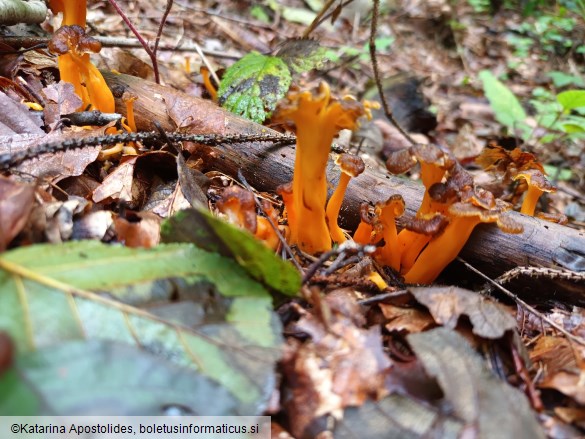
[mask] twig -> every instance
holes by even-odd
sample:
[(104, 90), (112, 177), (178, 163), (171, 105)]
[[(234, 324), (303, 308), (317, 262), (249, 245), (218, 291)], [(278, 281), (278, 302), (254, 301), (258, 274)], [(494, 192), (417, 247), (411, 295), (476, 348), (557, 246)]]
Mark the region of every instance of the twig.
[(381, 294), (365, 299), (359, 300), (357, 303), (360, 305), (370, 305), (376, 303), (381, 302), (387, 299), (399, 298), (404, 296), (410, 294), (408, 290), (400, 290)]
[[(18, 53), (30, 50), (47, 47), (49, 39), (45, 37), (23, 36), (0, 36), (0, 42), (13, 47), (25, 47), (20, 51), (16, 50), (12, 52), (3, 51), (2, 53)], [(196, 45), (188, 44), (173, 46), (159, 46), (158, 51), (165, 51), (201, 52), (207, 56), (216, 58), (235, 59), (241, 58), (241, 54), (228, 54), (223, 52), (203, 49)], [(119, 37), (95, 36), (94, 38), (101, 43), (103, 47), (134, 48), (144, 48), (143, 44), (138, 39)]]
[(516, 295), (471, 265), (458, 256), (457, 260), (464, 264), (469, 269), (480, 276), (506, 295), (515, 301), (519, 305), (535, 315), (537, 317), (559, 331), (569, 339), (581, 345), (585, 346), (585, 339), (574, 335), (569, 332), (564, 328), (549, 318), (521, 299)]
[[(578, 272), (562, 269), (558, 269), (542, 267), (534, 267), (527, 266), (523, 267), (517, 267), (504, 273), (495, 280), (501, 284), (509, 282), (522, 275), (533, 277), (545, 277), (551, 280), (564, 280), (577, 283), (580, 282), (585, 283), (585, 272)], [(489, 293), (492, 289), (490, 286), (482, 291), (482, 293)]]
[(324, 253), (314, 262), (308, 268), (303, 278), (303, 284), (308, 283), (315, 274), (319, 268), (323, 266), (325, 262), (333, 256), (341, 256), (345, 257), (348, 255), (352, 255), (357, 254), (363, 256), (371, 254), (375, 251), (375, 246), (369, 245), (364, 246), (356, 243), (351, 240), (349, 240), (344, 242), (337, 247), (329, 251)]
[(159, 45), (162, 34), (163, 29), (169, 14), (172, 8), (173, 2), (173, 0), (167, 0), (167, 4), (160, 23), (157, 33), (154, 45), (153, 52), (156, 60), (156, 56), (158, 49)]
[(270, 216), (265, 213), (263, 208), (255, 192), (244, 177), (242, 172), (238, 169), (238, 178), (243, 186), (253, 194), (256, 206), (260, 209), (259, 210), (268, 221), (271, 226), (275, 232), (284, 249), (289, 257), (293, 264), (301, 274), (304, 272), (302, 268), (296, 259), (291, 249), (286, 240)]
[(219, 88), (220, 80), (216, 73), (214, 68), (211, 65), (204, 54), (200, 46), (195, 42), (193, 42), (195, 48), (202, 61), (209, 71), (211, 75), (215, 81)]
[[(152, 132), (126, 133), (91, 137), (67, 139), (61, 142), (40, 144), (35, 146), (34, 148), (24, 149), (12, 152), (0, 152), (0, 171), (7, 171), (25, 161), (39, 156), (43, 154), (52, 153), (72, 149), (78, 149), (86, 147), (102, 145), (109, 145), (120, 143), (155, 140), (161, 137), (159, 132)], [(272, 135), (214, 135), (186, 134), (170, 132), (166, 132), (166, 136), (171, 140), (175, 142), (180, 141), (192, 141), (211, 146), (229, 143), (240, 143), (262, 141), (276, 142), (284, 144), (294, 144), (296, 140), (295, 136)]]
[(163, 15), (155, 43), (154, 50), (150, 48), (148, 44), (118, 4), (116, 0), (108, 0), (126, 24), (136, 37), (149, 56), (153, 65), (154, 76), (156, 84), (160, 84), (160, 76), (156, 56), (156, 52), (164, 24), (172, 6), (172, 0), (167, 0), (167, 6)]
[[(322, 17), (322, 19), (318, 22), (318, 26), (319, 25), (332, 16), (337, 9), (336, 7), (334, 10), (329, 12)], [(346, 0), (345, 2), (341, 3), (339, 7), (337, 7), (342, 9), (353, 2), (355, 0)]]
[(379, 14), (379, 4), (380, 0), (373, 0), (373, 9), (371, 23), (371, 28), (369, 42), (370, 59), (371, 58), (374, 77), (385, 115), (395, 128), (414, 146), (415, 142), (412, 138), (398, 123), (395, 119), (391, 110), (386, 100), (379, 72), (376, 50), (376, 43), (375, 39), (377, 32), (377, 22)]
[(312, 32), (320, 23), (321, 19), (336, 0), (327, 0), (327, 1), (309, 26), (304, 32), (302, 36), (304, 38), (308, 38), (309, 36)]

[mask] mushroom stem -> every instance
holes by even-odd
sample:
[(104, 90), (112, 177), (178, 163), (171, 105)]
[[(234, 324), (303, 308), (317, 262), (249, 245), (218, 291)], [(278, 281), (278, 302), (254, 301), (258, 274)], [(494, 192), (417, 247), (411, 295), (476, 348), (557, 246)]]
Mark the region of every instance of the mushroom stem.
[[(290, 223), (292, 243), (297, 243), (302, 250), (312, 254), (331, 250), (331, 242), (325, 216), (325, 209), (327, 193), (327, 184), (325, 171), (329, 153), (329, 146), (334, 134), (327, 126), (318, 126), (328, 124), (324, 121), (315, 126), (313, 121), (314, 130), (299, 129), (297, 133), (297, 147), (293, 180), (293, 187), (294, 209), (297, 219), (296, 225)], [(303, 126), (301, 120), (306, 118), (301, 115), (296, 122), (298, 126)], [(326, 131), (331, 131), (328, 136)], [(327, 139), (322, 143), (322, 138)], [(321, 119), (318, 114), (316, 118)]]
[(63, 20), (62, 25), (72, 25), (76, 24), (84, 28), (86, 25), (86, 16), (87, 2), (84, 0), (49, 0), (49, 8), (55, 13), (63, 12)]
[(202, 66), (200, 70), (200, 72), (202, 76), (204, 86), (207, 91), (214, 102), (217, 102), (217, 91), (211, 80), (211, 75), (209, 69), (206, 67)]
[(426, 189), (419, 209), (417, 213), (418, 215), (432, 213), (432, 199), (429, 193), (429, 189), (433, 184), (441, 182), (442, 179), (446, 172), (444, 169), (433, 163), (429, 163), (422, 161), (420, 162), (421, 170), (421, 179)]
[[(61, 56), (69, 56), (74, 63), (78, 74), (80, 86), (84, 88), (87, 94), (88, 98), (87, 104), (91, 105), (92, 109), (96, 109), (105, 113), (111, 113), (115, 112), (115, 101), (113, 95), (100, 72), (91, 62), (88, 54), (76, 55), (73, 51)], [(84, 105), (87, 103), (84, 100)]]
[(404, 276), (405, 282), (427, 284), (435, 280), (444, 268), (448, 264), (455, 259), (465, 244), (474, 228), (481, 221), (476, 217), (455, 217), (452, 221), (438, 237), (432, 239), (427, 246), (422, 252), (412, 267)]
[(371, 235), (373, 231), (373, 226), (363, 221), (358, 225), (358, 227), (354, 233), (353, 238), (354, 241), (359, 244), (364, 245), (370, 244), (371, 240)]
[(417, 258), (425, 246), (430, 240), (432, 236), (418, 233), (408, 230), (403, 230), (398, 234), (399, 246), (401, 249), (401, 271), (404, 272), (409, 270), (414, 264)]
[(382, 264), (390, 267), (396, 272), (400, 271), (401, 249), (398, 242), (398, 236), (395, 219), (403, 214), (405, 206), (404, 201), (400, 195), (393, 195), (384, 203), (380, 203), (376, 205), (376, 215), (382, 227), (382, 236), (384, 240), (384, 246), (378, 248), (376, 252), (376, 258)]
[(379, 249), (379, 262), (390, 267), (395, 271), (399, 271), (400, 267), (400, 261), (401, 257), (400, 250), (397, 239), (397, 231), (394, 217), (382, 219), (383, 227), (382, 235), (385, 242), (385, 245)]
[(521, 213), (527, 215), (534, 216), (535, 209), (539, 199), (543, 192), (542, 190), (535, 186), (530, 185), (525, 195), (521, 208)]
[(345, 236), (342, 230), (339, 226), (337, 222), (343, 199), (348, 185), (352, 177), (348, 174), (342, 172), (339, 181), (338, 185), (328, 202), (326, 210), (326, 218), (330, 234), (332, 241), (339, 244), (345, 242), (347, 238)]

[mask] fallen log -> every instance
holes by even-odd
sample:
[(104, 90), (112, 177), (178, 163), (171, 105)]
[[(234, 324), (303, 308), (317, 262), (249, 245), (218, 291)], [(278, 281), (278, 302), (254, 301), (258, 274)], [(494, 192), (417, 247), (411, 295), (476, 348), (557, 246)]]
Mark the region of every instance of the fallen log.
[[(462, 257), (488, 275), (495, 278), (505, 272), (518, 266), (555, 267), (585, 273), (585, 232), (562, 226), (513, 212), (514, 219), (524, 226), (524, 233), (516, 235), (503, 233), (494, 225), (482, 225), (477, 227), (461, 253)], [(106, 73), (105, 78), (115, 95), (117, 111), (125, 115), (126, 108), (120, 97), (125, 89), (138, 97), (134, 105), (137, 126), (141, 130), (154, 130), (153, 122), (158, 121), (165, 130), (173, 131), (179, 128), (183, 131), (200, 134), (214, 133), (223, 135), (238, 134), (276, 134), (272, 130), (229, 113), (210, 101), (192, 97), (168, 87), (162, 86), (131, 76)], [(229, 144), (215, 148), (199, 147), (196, 153), (213, 169), (235, 177), (239, 169), (251, 185), (262, 191), (274, 191), (278, 185), (291, 181), (294, 162), (294, 148), (289, 146), (278, 146), (268, 147), (265, 142)], [(375, 202), (387, 199), (391, 194), (400, 193), (405, 200), (407, 208), (406, 216), (413, 216), (421, 201), (424, 187), (408, 179), (392, 176), (378, 169), (368, 168), (362, 175), (351, 182), (341, 211), (344, 226), (351, 229), (355, 228), (359, 220), (359, 206), (363, 201)], [(568, 292), (572, 294), (571, 303), (585, 304), (585, 286), (565, 285), (554, 281), (551, 293)], [(336, 182), (339, 174), (331, 160), (328, 171), (332, 181)]]

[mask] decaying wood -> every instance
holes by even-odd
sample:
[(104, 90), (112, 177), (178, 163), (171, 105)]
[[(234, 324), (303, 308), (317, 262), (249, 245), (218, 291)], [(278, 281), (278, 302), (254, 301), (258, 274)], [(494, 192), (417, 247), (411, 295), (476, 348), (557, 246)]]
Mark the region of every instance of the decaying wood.
[[(524, 225), (524, 233), (517, 235), (503, 233), (494, 225), (482, 225), (477, 227), (461, 254), (463, 258), (494, 278), (517, 266), (559, 267), (575, 271), (585, 271), (585, 233), (517, 213), (513, 218)], [(177, 126), (168, 111), (190, 109), (190, 121), (184, 120), (183, 125), (191, 122), (188, 127), (180, 127), (185, 131), (201, 134), (211, 133), (224, 134), (241, 134), (275, 133), (265, 127), (243, 119), (223, 110), (210, 101), (192, 97), (178, 91), (130, 76), (106, 74), (106, 80), (117, 96), (125, 89), (138, 96), (135, 106), (136, 122), (140, 130), (154, 130), (153, 121), (158, 121), (166, 130), (176, 130)], [(294, 148), (286, 146), (268, 146), (265, 142), (227, 145), (215, 148), (204, 147), (197, 152), (216, 170), (235, 176), (240, 168), (249, 183), (259, 190), (272, 191), (279, 185), (291, 181), (294, 162)], [(346, 227), (354, 228), (359, 220), (359, 206), (363, 201), (377, 202), (397, 193), (402, 195), (406, 203), (408, 216), (413, 216), (422, 199), (423, 187), (409, 180), (391, 176), (377, 169), (368, 168), (366, 172), (351, 182), (341, 213)], [(581, 285), (578, 289), (570, 288), (578, 295), (572, 298), (572, 303), (585, 303), (585, 286)], [(329, 169), (330, 180), (336, 181), (339, 173), (331, 161)], [(117, 97), (117, 111), (125, 115), (125, 104)], [(557, 284), (554, 292), (563, 289)]]

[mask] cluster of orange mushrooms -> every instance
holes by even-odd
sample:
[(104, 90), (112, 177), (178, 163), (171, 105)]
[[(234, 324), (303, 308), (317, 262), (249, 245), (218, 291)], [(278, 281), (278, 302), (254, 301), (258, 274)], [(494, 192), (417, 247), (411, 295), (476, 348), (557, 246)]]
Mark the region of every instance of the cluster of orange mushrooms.
[[(403, 276), (406, 283), (431, 283), (459, 253), (476, 225), (483, 223), (495, 223), (506, 233), (522, 233), (522, 227), (507, 214), (512, 205), (494, 197), (491, 192), (475, 187), (473, 179), (449, 153), (433, 145), (416, 145), (391, 154), (387, 162), (388, 171), (396, 174), (405, 172), (418, 162), (425, 191), (422, 203), (415, 217), (402, 222), (403, 228), (398, 232), (396, 221), (405, 212), (405, 202), (399, 194), (391, 194), (388, 199), (371, 206), (365, 202), (361, 209), (361, 221), (352, 238), (356, 243), (376, 246), (375, 259)], [(360, 117), (370, 117), (371, 102), (361, 103), (350, 97), (332, 99), (328, 85), (322, 83), (317, 93), (292, 91), (279, 107), (275, 119), (293, 122), (296, 127), (297, 144), (293, 181), (277, 189), (284, 202), (287, 221), (286, 239), (289, 243), (310, 254), (323, 253), (351, 238), (338, 226), (338, 217), (346, 189), (351, 179), (362, 173), (366, 167), (360, 157), (349, 154), (340, 154), (336, 161), (341, 171), (338, 185), (328, 201), (326, 168), (333, 139), (341, 129), (355, 129)], [(89, 61), (89, 54), (101, 51), (100, 43), (85, 35), (86, 1), (50, 0), (49, 5), (54, 13), (63, 13), (63, 25), (55, 34), (49, 46), (51, 52), (57, 54), (61, 80), (72, 83), (83, 103), (81, 109), (93, 109), (109, 113), (114, 112), (114, 98), (99, 70)], [(249, 231), (274, 250), (280, 245), (274, 225), (278, 223), (278, 214), (268, 202), (262, 204), (263, 215), (257, 215), (254, 195), (236, 186), (225, 189), (216, 207), (232, 222)], [(486, 169), (503, 167), (513, 180), (523, 180), (527, 188), (521, 210), (523, 214), (533, 215), (538, 199), (543, 192), (555, 190), (546, 178), (542, 166), (520, 151), (509, 153), (494, 145), (481, 156), (479, 161)], [(129, 129), (135, 131), (131, 99), (126, 99)]]
[[(374, 255), (376, 261), (400, 274), (407, 283), (429, 283), (435, 280), (441, 272), (459, 253), (475, 227), (481, 223), (496, 223), (499, 228), (508, 233), (520, 233), (524, 230), (508, 213), (512, 205), (495, 197), (491, 192), (475, 186), (472, 176), (460, 166), (450, 153), (432, 145), (417, 145), (392, 153), (387, 162), (387, 169), (394, 174), (404, 173), (418, 163), (422, 182), (425, 188), (424, 197), (415, 217), (401, 221), (403, 228), (398, 230), (397, 221), (405, 212), (405, 202), (400, 194), (390, 194), (387, 199), (372, 206), (365, 201), (361, 209), (361, 221), (352, 238), (339, 227), (337, 220), (346, 189), (350, 180), (364, 171), (364, 163), (359, 157), (349, 154), (341, 154), (335, 159), (341, 171), (338, 185), (328, 201), (326, 169), (332, 141), (340, 129), (355, 129), (360, 117), (369, 115), (370, 103), (362, 104), (351, 98), (332, 99), (327, 84), (322, 84), (316, 94), (292, 91), (276, 112), (275, 120), (291, 121), (295, 124), (297, 138), (295, 168), (292, 182), (277, 189), (283, 200), (288, 226), (286, 240), (308, 254), (322, 253), (331, 249), (333, 244), (341, 244), (349, 238), (360, 244), (377, 246)], [(536, 204), (541, 194), (555, 189), (545, 177), (542, 167), (534, 160), (526, 160), (517, 169), (513, 167), (523, 161), (496, 148), (488, 150), (480, 159), (485, 168), (496, 168), (503, 165), (507, 170), (514, 169), (512, 179), (524, 181), (525, 194), (521, 212), (533, 216)], [(279, 242), (273, 237), (270, 241), (275, 246)], [(250, 227), (245, 227), (254, 233), (260, 234)]]

